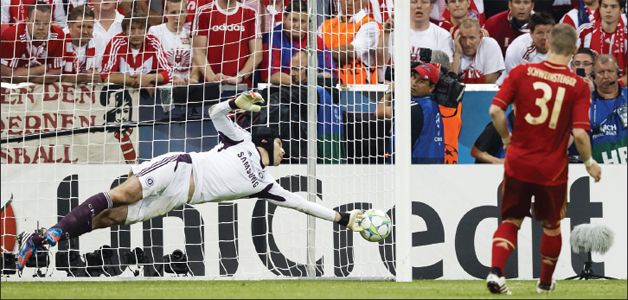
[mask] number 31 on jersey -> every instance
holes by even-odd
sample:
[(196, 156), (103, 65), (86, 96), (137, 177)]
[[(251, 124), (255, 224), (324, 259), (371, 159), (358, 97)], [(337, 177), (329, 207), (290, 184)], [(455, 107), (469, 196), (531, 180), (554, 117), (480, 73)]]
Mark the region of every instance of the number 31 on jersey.
[[(549, 114), (549, 110), (547, 104), (552, 98), (553, 92), (551, 88), (547, 83), (543, 82), (534, 82), (533, 86), (535, 90), (543, 90), (543, 98), (536, 98), (535, 104), (541, 109), (541, 113), (538, 117), (534, 117), (529, 113), (525, 116), (525, 120), (532, 125), (540, 125), (546, 122)], [(564, 87), (559, 87), (557, 90), (553, 109), (548, 127), (551, 129), (556, 129), (557, 124), (566, 91)]]

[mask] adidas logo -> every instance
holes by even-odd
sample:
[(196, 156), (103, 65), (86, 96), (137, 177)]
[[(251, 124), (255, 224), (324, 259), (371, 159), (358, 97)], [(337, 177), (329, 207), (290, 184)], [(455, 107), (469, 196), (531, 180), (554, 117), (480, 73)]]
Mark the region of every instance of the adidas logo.
[(213, 31), (238, 31), (242, 32), (245, 31), (245, 27), (239, 24), (234, 24), (226, 25), (224, 24), (219, 26), (217, 25), (212, 26), (211, 29)]

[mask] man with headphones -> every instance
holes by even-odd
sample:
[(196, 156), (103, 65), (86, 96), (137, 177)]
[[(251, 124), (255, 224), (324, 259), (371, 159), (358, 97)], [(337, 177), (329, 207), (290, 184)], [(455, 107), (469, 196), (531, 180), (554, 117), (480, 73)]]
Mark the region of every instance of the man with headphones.
[(595, 160), (605, 164), (627, 164), (627, 123), (626, 119), (627, 105), (627, 91), (626, 87), (621, 87), (618, 82), (621, 71), (615, 57), (609, 54), (603, 54), (598, 56), (594, 65), (593, 76), (595, 85), (595, 89), (592, 94), (592, 101), (590, 113), (592, 155)]

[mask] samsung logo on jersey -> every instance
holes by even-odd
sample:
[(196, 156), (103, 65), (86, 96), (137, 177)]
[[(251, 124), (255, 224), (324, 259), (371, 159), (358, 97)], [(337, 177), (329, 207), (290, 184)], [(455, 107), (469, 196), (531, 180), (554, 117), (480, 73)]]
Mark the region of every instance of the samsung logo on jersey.
[(245, 31), (245, 27), (239, 24), (234, 24), (226, 25), (224, 24), (219, 26), (217, 25), (215, 25), (211, 27), (212, 31), (238, 31), (242, 32)]
[(246, 171), (248, 177), (252, 184), (253, 189), (254, 188), (258, 186), (259, 182), (252, 169), (252, 167), (248, 160), (244, 155), (244, 152), (240, 152), (237, 156), (239, 157)]

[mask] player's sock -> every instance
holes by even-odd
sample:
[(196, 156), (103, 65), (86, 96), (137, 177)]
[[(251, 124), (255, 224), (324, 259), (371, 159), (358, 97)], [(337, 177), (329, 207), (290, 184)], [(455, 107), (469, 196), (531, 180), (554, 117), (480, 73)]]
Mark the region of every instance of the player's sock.
[(35, 246), (35, 248), (40, 248), (42, 245), (44, 241), (44, 238), (39, 234), (33, 234), (31, 238)]
[(514, 224), (509, 222), (505, 222), (500, 224), (494, 235), (493, 239), (492, 254), (492, 268), (499, 268), (503, 274), (505, 274), (503, 271), (505, 263), (509, 256), (515, 248), (517, 243), (517, 235), (519, 228)]
[(544, 233), (542, 238), (540, 250), (542, 257), (542, 270), (540, 278), (541, 283), (547, 285), (552, 285), (552, 278), (561, 249), (562, 245), (562, 238), (561, 234), (553, 236), (548, 235)]
[(89, 198), (80, 205), (72, 210), (55, 225), (51, 227), (61, 229), (63, 233), (61, 239), (63, 240), (77, 237), (92, 230), (92, 219), (106, 209), (114, 207), (108, 192), (99, 193)]

